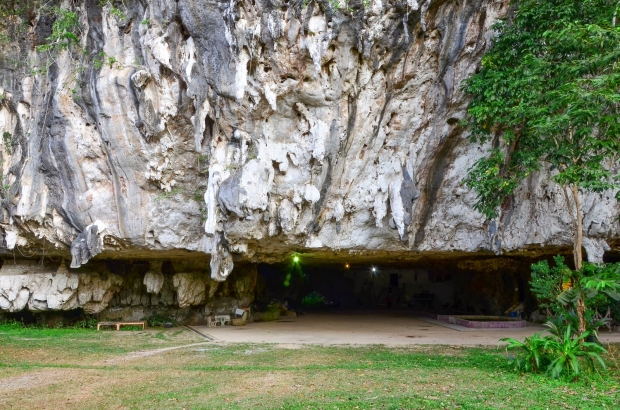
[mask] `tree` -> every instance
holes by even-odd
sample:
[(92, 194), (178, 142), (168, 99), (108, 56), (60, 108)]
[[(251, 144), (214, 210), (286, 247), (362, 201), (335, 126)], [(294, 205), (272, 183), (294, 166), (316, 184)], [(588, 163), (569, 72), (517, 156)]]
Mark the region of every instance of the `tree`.
[[(542, 260), (532, 265), (532, 272), (531, 289), (539, 303), (539, 307), (547, 308), (563, 317), (563, 307), (573, 304), (579, 306), (578, 302), (582, 299), (584, 308), (581, 316), (577, 315), (578, 323), (573, 328), (582, 332), (587, 329), (587, 323), (583, 323), (584, 329), (580, 329), (584, 315), (585, 307), (590, 306), (597, 297), (604, 300), (620, 301), (620, 264), (597, 264), (585, 262), (582, 270), (572, 270), (567, 267), (562, 256), (554, 257), (555, 267), (550, 267), (548, 261)], [(573, 317), (569, 313), (566, 317)]]
[[(557, 301), (564, 305), (575, 304), (579, 307), (579, 301), (584, 301), (582, 314), (585, 309), (585, 301), (595, 297), (600, 293), (604, 294), (617, 301), (620, 300), (620, 264), (615, 264), (599, 265), (588, 263), (581, 269), (573, 271), (565, 267), (562, 269), (564, 282), (571, 285), (557, 296)], [(579, 325), (581, 331), (581, 324), (582, 316), (579, 316), (580, 321)]]
[[(584, 192), (601, 192), (619, 188), (616, 166), (620, 149), (620, 30), (615, 24), (619, 4), (608, 0), (519, 0), (512, 21), (505, 20), (493, 25), (497, 35), (482, 61), (481, 69), (464, 81), (464, 89), (471, 97), (466, 124), (471, 130), (471, 140), (482, 143), (492, 142), (491, 155), (476, 162), (469, 171), (464, 183), (477, 193), (477, 201), (474, 207), (490, 219), (498, 216), (500, 207), (521, 181), (537, 171), (549, 169), (552, 180), (561, 186), (574, 227), (573, 253), (576, 272), (582, 270), (583, 215), (580, 194)], [(586, 328), (583, 318), (585, 307), (583, 298), (576, 300), (581, 332)]]
[(539, 308), (547, 308), (548, 315), (552, 313), (556, 313), (562, 310), (562, 305), (557, 299), (558, 295), (562, 293), (562, 289), (564, 280), (564, 274), (568, 269), (565, 263), (565, 258), (560, 255), (554, 257), (555, 266), (551, 267), (546, 259), (536, 263), (531, 266), (532, 270), (531, 275), (530, 288), (532, 293), (536, 298)]

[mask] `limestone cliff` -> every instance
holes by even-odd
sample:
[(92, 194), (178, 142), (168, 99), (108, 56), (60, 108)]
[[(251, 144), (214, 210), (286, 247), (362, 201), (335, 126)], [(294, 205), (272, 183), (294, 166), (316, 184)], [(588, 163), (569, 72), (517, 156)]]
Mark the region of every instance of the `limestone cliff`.
[[(493, 35), (490, 26), (509, 12), (508, 0), (447, 0), (293, 1), (126, 0), (122, 2), (88, 0), (56, 2), (57, 7), (77, 13), (79, 43), (53, 53), (38, 51), (37, 47), (49, 43), (59, 13), (33, 6), (4, 23), (0, 55), (0, 130), (2, 136), (0, 251), (6, 258), (44, 257), (69, 258), (74, 269), (94, 258), (141, 259), (210, 258), (210, 278), (222, 282), (239, 262), (278, 261), (296, 251), (327, 260), (341, 255), (406, 260), (455, 255), (540, 252), (570, 246), (573, 227), (560, 189), (535, 174), (504, 205), (499, 220), (489, 221), (472, 209), (475, 195), (460, 184), (469, 166), (487, 150), (470, 143), (459, 121), (464, 118), (467, 101), (460, 88), (461, 81), (476, 69)], [(608, 245), (618, 243), (618, 207), (611, 194), (585, 196), (584, 203), (588, 255), (599, 259)], [(194, 273), (175, 276), (173, 287), (187, 289), (180, 298), (190, 304), (209, 295), (209, 286), (193, 290)], [(52, 283), (55, 304), (74, 304), (74, 278), (67, 284)], [(145, 285), (157, 288), (163, 280), (155, 271)]]

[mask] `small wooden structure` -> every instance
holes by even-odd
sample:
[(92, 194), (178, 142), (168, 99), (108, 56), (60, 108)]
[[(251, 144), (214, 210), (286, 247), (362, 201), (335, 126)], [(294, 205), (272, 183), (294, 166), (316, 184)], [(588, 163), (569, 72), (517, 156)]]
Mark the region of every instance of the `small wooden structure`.
[(145, 321), (104, 321), (102, 322), (98, 322), (97, 327), (97, 331), (98, 329), (99, 331), (102, 326), (115, 326), (117, 331), (119, 331), (122, 325), (123, 326), (142, 326), (142, 331), (143, 329), (144, 331), (147, 326), (147, 322)]

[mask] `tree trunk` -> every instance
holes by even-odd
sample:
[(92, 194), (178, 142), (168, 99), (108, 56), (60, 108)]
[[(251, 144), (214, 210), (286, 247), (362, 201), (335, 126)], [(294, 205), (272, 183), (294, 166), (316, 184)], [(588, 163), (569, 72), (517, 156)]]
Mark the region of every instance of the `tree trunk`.
[[(582, 253), (583, 231), (583, 219), (578, 189), (577, 185), (571, 185), (571, 191), (575, 205), (576, 219), (575, 217), (576, 224), (575, 231), (573, 252), (575, 268), (578, 271), (582, 269)], [(586, 329), (585, 316), (585, 302), (583, 298), (583, 294), (580, 293), (577, 303), (577, 313), (579, 321), (579, 334), (583, 333)]]
[(577, 311), (579, 322), (579, 334), (583, 334), (586, 330), (585, 313), (585, 308), (586, 310), (584, 298), (580, 296), (578, 300), (577, 301)]

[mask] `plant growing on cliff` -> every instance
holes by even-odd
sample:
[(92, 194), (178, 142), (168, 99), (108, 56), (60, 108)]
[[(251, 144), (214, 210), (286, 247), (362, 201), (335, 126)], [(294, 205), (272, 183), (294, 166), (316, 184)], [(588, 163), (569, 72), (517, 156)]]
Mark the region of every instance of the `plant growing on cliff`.
[(50, 36), (46, 38), (47, 43), (37, 47), (37, 51), (42, 52), (55, 52), (68, 49), (75, 44), (79, 44), (79, 37), (80, 27), (77, 13), (58, 7), (52, 8), (52, 13), (55, 19)]
[(5, 149), (10, 156), (13, 152), (13, 148), (17, 145), (17, 142), (11, 133), (7, 132), (3, 132), (2, 139), (3, 144)]
[(127, 16), (120, 8), (116, 7), (117, 4), (125, 9), (126, 7), (123, 1), (101, 0), (100, 2), (100, 6), (103, 7), (109, 6), (109, 13), (118, 20), (126, 20)]
[(0, 31), (8, 30), (12, 33), (0, 33), (0, 42), (9, 42), (14, 40), (17, 33), (26, 33), (29, 29), (28, 24), (30, 20), (30, 11), (41, 6), (39, 0), (20, 1), (16, 0), (0, 0)]
[(85, 53), (80, 47), (80, 38), (82, 31), (78, 13), (62, 7), (52, 7), (45, 5), (37, 11), (42, 15), (46, 15), (53, 19), (52, 29), (50, 35), (45, 39), (46, 43), (36, 47), (37, 51), (45, 56), (42, 60), (42, 67), (33, 67), (31, 74), (36, 75), (38, 74), (47, 75), (51, 66), (56, 63), (62, 52), (66, 52), (66, 54), (71, 61), (71, 76), (74, 80), (79, 69), (81, 56)]
[[(497, 36), (482, 61), (482, 68), (464, 82), (464, 89), (471, 97), (466, 124), (470, 129), (472, 142), (491, 143), (490, 156), (477, 161), (470, 169), (464, 183), (476, 192), (478, 198), (474, 207), (489, 218), (497, 217), (501, 207), (519, 183), (539, 170), (562, 188), (566, 205), (574, 224), (574, 264), (577, 271), (582, 270), (583, 216), (581, 193), (610, 191), (619, 188), (616, 166), (620, 149), (620, 31), (615, 25), (618, 5), (606, 0), (521, 0), (512, 21), (501, 21), (494, 26)], [(583, 316), (585, 306), (582, 298), (576, 301), (581, 333), (585, 327)]]

